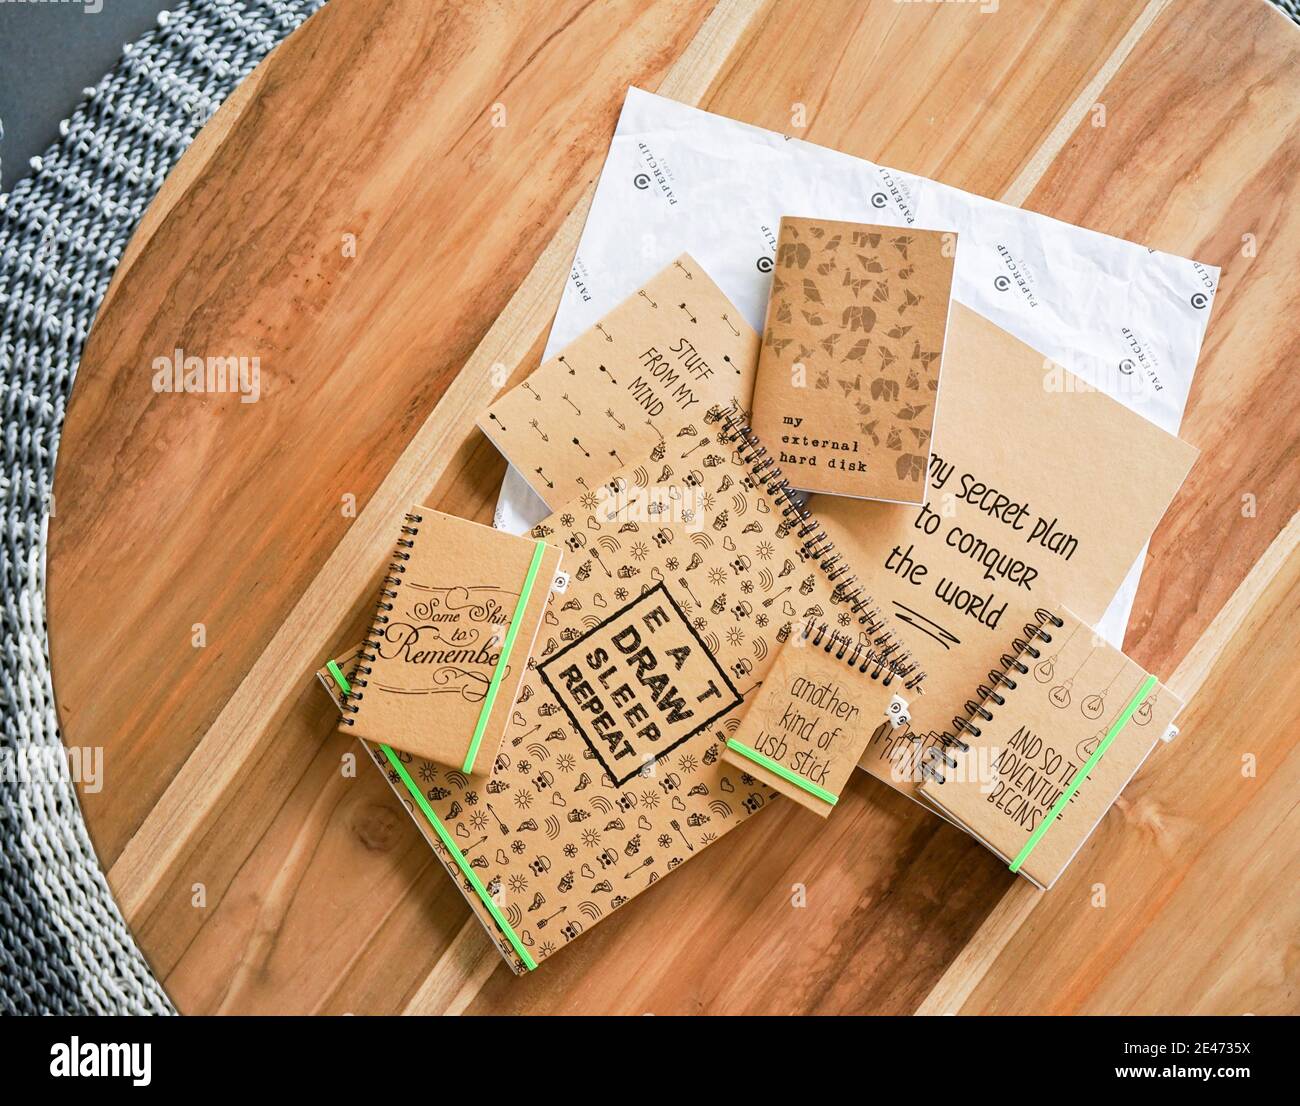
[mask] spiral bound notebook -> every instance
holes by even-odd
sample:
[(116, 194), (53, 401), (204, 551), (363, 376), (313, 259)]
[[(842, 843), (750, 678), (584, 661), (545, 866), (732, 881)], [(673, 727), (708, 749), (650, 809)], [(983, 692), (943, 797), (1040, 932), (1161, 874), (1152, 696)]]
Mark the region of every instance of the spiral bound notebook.
[(833, 628), (823, 621), (810, 621), (793, 630), (736, 732), (727, 739), (723, 759), (822, 817), (829, 816), (876, 728), (886, 721), (892, 726), (906, 725), (908, 702), (894, 690), (904, 690), (914, 667), (909, 657), (896, 658), (849, 633)]
[(572, 575), (566, 593), (553, 596), (490, 776), (485, 782), (377, 743), (371, 753), (516, 973), (530, 970), (771, 802), (774, 792), (722, 760), (721, 751), (796, 623), (814, 620), (837, 626), (908, 672), (901, 682), (916, 687), (922, 677), (813, 518), (791, 495), (779, 470), (740, 421), (715, 408), (686, 440), (656, 441), (646, 456), (537, 524), (528, 538), (562, 546)]
[(1040, 609), (956, 719), (949, 735), (926, 751), (919, 795), (1007, 861), (1012, 869), (1044, 888), (1050, 888), (1091, 834), (1160, 738), (1169, 734), (1182, 701), (1072, 613), (1060, 607)]
[(415, 504), (406, 515), (381, 587), (371, 630), (347, 676), (351, 691), (342, 709), (340, 728), (475, 775), (486, 773), (497, 751), (562, 554), (539, 540), (528, 540)]

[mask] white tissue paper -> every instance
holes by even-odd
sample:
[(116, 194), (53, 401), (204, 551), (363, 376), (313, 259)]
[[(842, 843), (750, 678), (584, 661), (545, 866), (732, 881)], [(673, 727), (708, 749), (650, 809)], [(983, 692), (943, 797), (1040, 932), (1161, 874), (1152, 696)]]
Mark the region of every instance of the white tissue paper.
[[(957, 232), (959, 237), (952, 296), (1170, 433), (1179, 429), (1219, 278), (1219, 270), (831, 150), (630, 88), (613, 139), (545, 351), (545, 359), (556, 353), (682, 252), (690, 252), (758, 331), (762, 331), (780, 219), (786, 214)], [(515, 470), (509, 468), (497, 503), (496, 526), (520, 534), (549, 512)], [(1120, 647), (1139, 581), (1145, 550), (1115, 596), (1098, 629)]]

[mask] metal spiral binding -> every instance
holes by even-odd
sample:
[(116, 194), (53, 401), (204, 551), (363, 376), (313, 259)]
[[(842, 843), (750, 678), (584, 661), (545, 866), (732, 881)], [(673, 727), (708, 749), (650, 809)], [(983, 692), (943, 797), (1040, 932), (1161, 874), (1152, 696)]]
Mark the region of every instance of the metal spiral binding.
[(925, 674), (887, 627), (885, 617), (875, 605), (816, 518), (798, 498), (798, 494), (737, 409), (711, 412), (713, 418), (722, 420), (729, 441), (739, 440), (738, 454), (749, 467), (750, 475), (772, 497), (779, 509), (778, 537), (793, 532), (801, 544), (799, 554), (801, 561), (815, 560), (833, 586), (832, 601), (846, 603), (871, 638), (869, 645), (874, 657), (892, 667), (892, 675), (904, 680), (904, 686), (910, 690), (921, 684)]
[[(368, 635), (363, 641), (362, 650), (358, 655), (358, 664), (350, 681), (351, 689), (340, 706), (343, 711), (355, 715), (361, 709), (356, 705), (365, 697), (363, 689), (367, 686), (373, 663), (377, 657), (385, 627), (389, 620), (388, 612), (394, 609), (394, 600), (412, 550), (423, 516), (407, 512), (401, 531), (402, 537), (398, 539), (392, 561), (382, 582), (376, 612)], [(346, 717), (341, 720), (348, 726), (355, 725), (355, 719)]]
[(998, 690), (999, 685), (1013, 692), (1019, 683), (1007, 673), (1012, 671), (1024, 676), (1030, 670), (1019, 657), (1027, 655), (1036, 661), (1042, 655), (1033, 643), (1035, 639), (1049, 645), (1053, 639), (1050, 632), (1042, 627), (1048, 624), (1058, 629), (1064, 625), (1063, 620), (1050, 610), (1040, 608), (1034, 613), (1035, 622), (1023, 626), (1023, 636), (1012, 641), (1012, 653), (1000, 656), (1001, 668), (988, 673), (988, 684), (981, 684), (976, 690), (977, 699), (967, 700), (964, 705), (966, 713), (951, 720), (953, 732), (940, 735), (938, 744), (928, 749), (921, 767), (922, 775), (942, 785), (946, 779), (934, 762), (938, 761), (948, 768), (957, 768), (957, 761), (947, 752), (951, 747), (964, 752), (970, 747), (960, 736), (964, 731), (977, 739), (983, 731), (972, 719), (978, 718), (986, 722), (992, 720), (993, 714), (985, 704), (990, 702), (1001, 708), (1008, 700)]
[(824, 622), (816, 624), (807, 622), (801, 635), (802, 639), (813, 646), (822, 646), (825, 652), (844, 662), (848, 667), (853, 668), (875, 680), (884, 675), (882, 686), (889, 687), (895, 677), (905, 679), (908, 673), (907, 668), (901, 668), (898, 662), (890, 658), (867, 643), (834, 629)]

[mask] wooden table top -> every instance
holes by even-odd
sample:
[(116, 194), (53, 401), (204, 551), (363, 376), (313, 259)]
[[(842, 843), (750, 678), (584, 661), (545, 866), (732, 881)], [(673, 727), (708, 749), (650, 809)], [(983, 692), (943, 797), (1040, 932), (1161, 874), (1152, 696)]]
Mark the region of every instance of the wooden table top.
[[(58, 460), (48, 588), (52, 665), (65, 742), (105, 748), (103, 791), (81, 796), (91, 834), (127, 921), (179, 1009), (188, 1012), (1297, 1012), (1299, 898), (1277, 876), (1294, 871), (1300, 839), (1297, 646), (1300, 630), (1295, 273), (1300, 266), (1300, 33), (1262, 0), (1173, 0), (929, 5), (888, 0), (443, 3), (333, 0), (266, 60), (214, 117), (164, 185), (123, 259), (84, 351)], [(519, 379), (537, 363), (627, 85), (632, 84), (784, 133), (805, 104), (803, 138), (1220, 267), (1223, 275), (1181, 434), (1204, 452), (1153, 541), (1125, 648), (1189, 700), (1178, 741), (1149, 762), (1053, 892), (1037, 893), (972, 840), (860, 773), (827, 824), (785, 807), (735, 834), (525, 979), (509, 973), (387, 785), (340, 733), (311, 670), (360, 634), (400, 510), (412, 499), (487, 521), (505, 464), (473, 426), (501, 362)], [(152, 360), (174, 351), (262, 357), (261, 401), (154, 393)], [(807, 885), (807, 907), (791, 908), (793, 884)]]

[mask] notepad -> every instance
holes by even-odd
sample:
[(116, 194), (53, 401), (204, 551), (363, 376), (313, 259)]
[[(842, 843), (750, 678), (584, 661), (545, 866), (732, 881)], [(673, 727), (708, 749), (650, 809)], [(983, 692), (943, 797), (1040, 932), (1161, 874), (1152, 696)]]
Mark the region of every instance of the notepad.
[(803, 490), (913, 504), (925, 503), (932, 428), (937, 403), (957, 243), (956, 233), (786, 216), (781, 220), (774, 270), (754, 389), (752, 426), (777, 457), (792, 485)]
[(821, 817), (827, 817), (836, 805), (874, 730), (885, 720), (896, 727), (905, 721), (908, 701), (897, 693), (906, 681), (898, 666), (866, 637), (813, 620), (796, 627), (784, 643), (754, 702), (726, 743), (722, 758)]
[(551, 509), (600, 487), (608, 476), (659, 442), (699, 442), (703, 415), (713, 407), (734, 407), (747, 412), (752, 392), (758, 337), (705, 272), (687, 253), (682, 255), (490, 407), (476, 423)]
[(517, 692), (562, 557), (559, 550), (539, 540), (521, 538), (414, 504), (401, 522), (391, 561), (381, 584), (371, 629), (346, 677), (349, 689), (339, 728), (455, 768), (469, 776), (489, 772)]
[(927, 750), (920, 796), (999, 854), (1010, 867), (1042, 888), (1051, 888), (1161, 737), (1167, 735), (1183, 702), (1133, 661), (1095, 635), (1093, 629), (1066, 608), (1045, 608), (1024, 628), (1016, 650), (1005, 658), (976, 692), (954, 736)]

